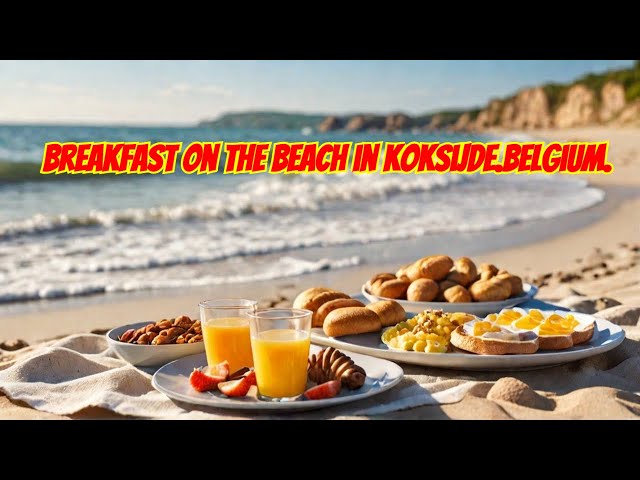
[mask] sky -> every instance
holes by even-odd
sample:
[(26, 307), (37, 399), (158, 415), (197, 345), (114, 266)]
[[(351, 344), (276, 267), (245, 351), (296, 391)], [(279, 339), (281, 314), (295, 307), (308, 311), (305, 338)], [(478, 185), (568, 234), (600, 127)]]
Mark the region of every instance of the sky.
[(411, 115), (447, 108), (482, 106), (491, 98), (509, 95), (521, 88), (547, 82), (566, 82), (586, 73), (630, 66), (633, 60), (528, 61), (128, 61), (34, 61), (0, 60), (0, 123), (54, 123), (144, 125), (190, 125), (231, 111), (270, 110), (336, 114), (360, 112), (385, 113), (401, 111)]

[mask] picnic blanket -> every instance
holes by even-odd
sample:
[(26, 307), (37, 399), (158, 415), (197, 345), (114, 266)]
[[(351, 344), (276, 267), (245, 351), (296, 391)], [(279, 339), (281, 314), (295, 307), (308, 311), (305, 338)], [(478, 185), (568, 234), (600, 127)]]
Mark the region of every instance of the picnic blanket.
[(89, 407), (98, 407), (122, 415), (140, 418), (168, 419), (293, 418), (328, 419), (373, 417), (378, 418), (393, 418), (396, 412), (421, 406), (459, 402), (465, 395), (485, 397), (496, 381), (504, 377), (514, 377), (536, 390), (564, 394), (579, 389), (596, 386), (607, 386), (635, 393), (640, 392), (640, 347), (638, 327), (628, 327), (633, 333), (617, 348), (607, 353), (558, 367), (530, 371), (502, 373), (470, 372), (402, 365), (406, 376), (395, 388), (369, 399), (320, 410), (280, 415), (247, 413), (201, 407), (175, 402), (153, 388), (150, 381), (154, 370), (137, 368), (118, 358), (108, 345), (104, 336), (91, 334), (78, 334), (24, 349), (0, 357), (0, 390), (11, 399), (23, 401), (35, 409), (61, 415), (73, 414)]

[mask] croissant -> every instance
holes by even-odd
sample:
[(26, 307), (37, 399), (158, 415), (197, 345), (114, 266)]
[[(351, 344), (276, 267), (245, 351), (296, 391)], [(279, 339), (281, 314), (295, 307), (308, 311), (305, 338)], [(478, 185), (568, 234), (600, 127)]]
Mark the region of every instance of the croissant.
[(366, 373), (363, 368), (355, 364), (353, 360), (348, 356), (332, 347), (328, 347), (315, 354), (311, 355), (308, 364), (308, 378), (312, 381), (318, 384), (324, 383), (331, 380), (340, 380), (342, 385), (351, 390), (359, 389), (365, 383)]

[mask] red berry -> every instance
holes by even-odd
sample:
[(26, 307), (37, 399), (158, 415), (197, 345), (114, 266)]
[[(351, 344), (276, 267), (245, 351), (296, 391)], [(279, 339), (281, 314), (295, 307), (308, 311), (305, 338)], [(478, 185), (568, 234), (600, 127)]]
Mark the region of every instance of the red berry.
[(340, 380), (332, 380), (316, 386), (311, 388), (304, 392), (304, 397), (310, 400), (315, 400), (326, 399), (334, 397), (340, 393), (341, 385)]
[(225, 381), (227, 377), (213, 376), (206, 374), (203, 370), (199, 369), (194, 369), (190, 376), (189, 380), (192, 387), (199, 392), (203, 392), (213, 390), (215, 390), (220, 382)]
[(236, 380), (229, 381), (218, 384), (219, 391), (229, 397), (244, 397), (248, 392), (251, 386), (251, 382), (247, 377), (243, 377), (243, 378)]

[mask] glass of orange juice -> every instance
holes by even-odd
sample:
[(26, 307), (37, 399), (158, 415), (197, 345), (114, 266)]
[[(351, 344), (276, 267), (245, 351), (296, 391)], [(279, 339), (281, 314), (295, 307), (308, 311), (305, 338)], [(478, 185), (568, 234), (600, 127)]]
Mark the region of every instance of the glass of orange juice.
[(248, 313), (253, 313), (256, 309), (257, 302), (253, 300), (241, 299), (218, 299), (205, 301), (199, 303), (202, 331), (207, 361), (210, 367), (226, 360), (230, 365), (230, 373), (244, 367), (253, 367)]
[(307, 381), (307, 369), (310, 346), (310, 335), (312, 312), (308, 310), (283, 308), (264, 308), (248, 314), (250, 321), (251, 341), (259, 398), (269, 401), (279, 401), (292, 399), (305, 392)]

